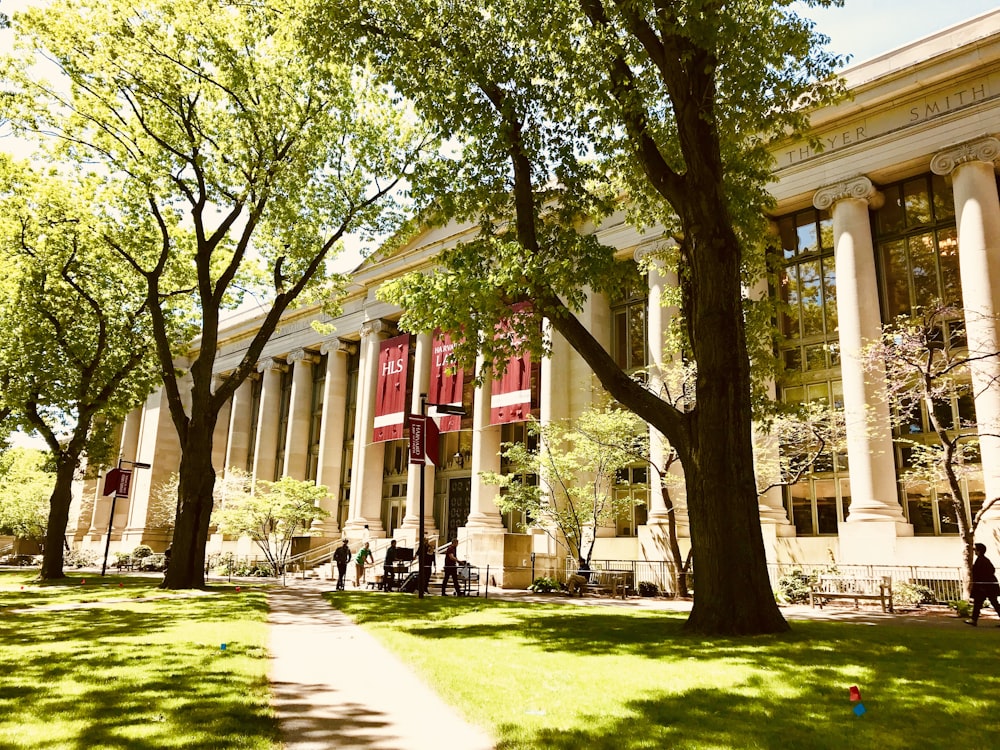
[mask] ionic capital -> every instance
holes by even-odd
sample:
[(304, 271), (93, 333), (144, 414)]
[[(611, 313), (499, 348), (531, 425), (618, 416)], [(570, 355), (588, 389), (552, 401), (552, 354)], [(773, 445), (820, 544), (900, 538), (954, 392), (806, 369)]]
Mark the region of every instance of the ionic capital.
[(286, 358), (288, 364), (295, 364), (299, 362), (310, 365), (315, 364), (319, 361), (316, 355), (306, 351), (304, 348), (299, 348), (291, 351)]
[(361, 325), (360, 334), (362, 338), (376, 334), (388, 334), (392, 332), (393, 328), (388, 322), (380, 319), (367, 321)]
[(962, 143), (934, 155), (930, 164), (932, 172), (939, 175), (949, 175), (958, 167), (966, 163), (978, 161), (989, 163), (995, 162), (1000, 154), (1000, 140), (993, 137), (984, 137)]
[(339, 338), (335, 338), (323, 342), (320, 347), (320, 353), (326, 355), (332, 353), (346, 355), (354, 355), (357, 351), (357, 345)]
[(840, 200), (849, 199), (861, 200), (867, 202), (871, 208), (876, 209), (880, 208), (884, 201), (884, 196), (874, 186), (870, 179), (865, 176), (857, 176), (841, 182), (822, 187), (816, 191), (813, 197), (813, 206), (820, 210), (827, 210)]
[(261, 373), (268, 371), (275, 371), (282, 372), (287, 371), (288, 368), (286, 364), (273, 358), (267, 358), (257, 362), (257, 371)]

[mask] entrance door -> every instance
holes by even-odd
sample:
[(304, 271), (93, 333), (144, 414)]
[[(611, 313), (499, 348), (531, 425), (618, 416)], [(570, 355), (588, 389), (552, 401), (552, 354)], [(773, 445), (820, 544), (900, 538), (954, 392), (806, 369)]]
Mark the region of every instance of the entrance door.
[(466, 525), (470, 511), (471, 503), (471, 478), (455, 478), (449, 480), (447, 527), (443, 541), (457, 538), (458, 528)]

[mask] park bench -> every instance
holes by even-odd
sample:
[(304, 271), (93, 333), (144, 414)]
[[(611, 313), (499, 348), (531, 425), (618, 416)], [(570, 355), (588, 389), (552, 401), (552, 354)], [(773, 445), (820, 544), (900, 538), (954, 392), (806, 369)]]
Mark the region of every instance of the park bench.
[(830, 601), (840, 599), (853, 600), (856, 610), (862, 600), (879, 602), (883, 612), (893, 612), (892, 578), (888, 576), (870, 578), (830, 575), (821, 575), (810, 587), (809, 601), (811, 606), (821, 608)]
[(614, 597), (619, 596), (623, 599), (634, 590), (634, 576), (633, 571), (627, 570), (601, 569), (590, 571), (590, 581), (587, 585), (586, 592), (591, 593), (608, 595)]

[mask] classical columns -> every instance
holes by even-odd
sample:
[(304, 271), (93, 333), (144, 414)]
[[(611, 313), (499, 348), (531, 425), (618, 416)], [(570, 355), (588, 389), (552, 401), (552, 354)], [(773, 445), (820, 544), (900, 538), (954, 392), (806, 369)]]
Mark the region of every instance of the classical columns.
[(313, 377), (312, 367), (318, 362), (318, 357), (300, 348), (288, 353), (287, 362), (293, 368), (287, 428), (285, 436), (284, 464), (281, 474), (299, 480), (306, 479), (309, 445), (309, 432), (311, 420)]
[[(851, 502), (846, 527), (865, 522), (878, 522), (896, 524), (895, 535), (912, 535), (912, 528), (905, 522), (898, 499), (891, 427), (883, 373), (866, 371), (862, 364), (862, 351), (867, 342), (877, 340), (882, 333), (874, 252), (868, 209), (870, 203), (877, 207), (882, 199), (867, 177), (860, 176), (841, 183), (820, 188), (814, 196), (813, 205), (820, 210), (832, 210), (837, 286), (837, 308), (847, 442), (850, 465)], [(860, 556), (871, 559), (891, 551), (864, 549), (864, 543), (859, 541)], [(842, 526), (842, 538), (847, 530)]]
[[(405, 515), (401, 524), (401, 528), (412, 531), (416, 540), (416, 531), (419, 527), (419, 510), (420, 482), (424, 481), (425, 523), (425, 533), (432, 536), (437, 533), (433, 512), (435, 467), (432, 465), (408, 464), (408, 477)], [(425, 333), (417, 334), (416, 341), (410, 410), (411, 414), (421, 414), (421, 395), (426, 395), (429, 389), (432, 351), (432, 335)]]
[(319, 446), (319, 461), (317, 475), (317, 484), (326, 486), (329, 494), (319, 503), (330, 515), (317, 524), (321, 536), (331, 538), (339, 536), (339, 523), (338, 514), (343, 472), (345, 433), (347, 427), (345, 423), (349, 383), (348, 356), (357, 351), (356, 346), (338, 338), (322, 343), (320, 352), (327, 356), (327, 369), (324, 387), (322, 424)]
[(262, 378), (259, 410), (257, 419), (256, 440), (252, 473), (252, 480), (255, 485), (258, 480), (272, 481), (276, 479), (276, 467), (278, 440), (284, 440), (284, 436), (278, 436), (278, 427), (280, 419), (281, 375), (287, 369), (286, 365), (272, 358), (268, 358), (260, 361), (256, 367)]
[[(471, 462), (472, 488), (471, 493), (470, 512), (466, 526), (470, 528), (503, 530), (503, 523), (495, 501), (499, 494), (499, 486), (484, 484), (479, 477), (482, 472), (500, 473), (501, 427), (490, 423), (492, 380), (488, 375), (483, 384), (475, 389), (473, 399), (473, 432)], [(483, 372), (483, 359), (479, 357), (476, 364), (476, 372)]]
[(252, 413), (253, 389), (254, 381), (260, 376), (254, 372), (235, 390), (231, 401), (229, 426), (224, 464), (226, 470), (233, 468), (243, 471), (247, 469), (247, 463), (249, 455)]
[[(1000, 497), (1000, 358), (991, 355), (1000, 351), (1000, 210), (994, 164), (1000, 155), (1000, 139), (988, 137), (962, 144), (937, 154), (931, 160), (931, 170), (938, 175), (951, 175), (952, 179), (957, 221), (961, 281), (971, 367), (986, 500)], [(1000, 502), (983, 517), (1000, 523)]]
[(391, 332), (389, 324), (381, 320), (373, 320), (363, 324), (361, 328), (361, 349), (357, 407), (349, 516), (344, 528), (354, 537), (360, 537), (366, 524), (372, 538), (384, 537), (385, 533), (381, 522), (382, 482), (385, 452), (383, 443), (372, 443), (377, 391), (379, 345)]
[[(217, 475), (221, 475), (227, 466), (226, 461), (228, 442), (228, 437), (231, 419), (230, 418), (233, 400), (231, 398), (219, 411), (213, 435), (212, 463)], [(212, 382), (212, 393), (216, 392), (224, 378), (219, 375), (214, 375)]]

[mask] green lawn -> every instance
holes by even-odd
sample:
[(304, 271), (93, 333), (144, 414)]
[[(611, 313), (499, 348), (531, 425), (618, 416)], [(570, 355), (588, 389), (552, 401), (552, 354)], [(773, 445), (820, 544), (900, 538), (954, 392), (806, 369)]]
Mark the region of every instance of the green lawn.
[[(791, 633), (779, 637), (709, 638), (682, 633), (684, 616), (659, 612), (461, 599), (432, 599), (340, 592), (327, 594), (330, 602), (372, 631), (405, 660), (415, 666), (446, 699), (499, 738), (498, 749), (579, 750), (649, 748), (710, 748), (829, 749), (994, 747), (997, 742), (996, 722), (1000, 703), (1000, 631), (994, 628), (966, 629), (864, 625), (845, 623), (795, 622)], [(859, 686), (866, 714), (856, 717), (848, 693), (851, 685)]]
[(230, 585), (170, 595), (156, 589), (162, 577), (141, 578), (76, 574), (59, 584), (32, 584), (33, 571), (0, 573), (0, 748), (90, 749), (95, 748), (273, 748), (276, 743), (276, 725), (268, 702), (265, 595), (262, 588)]

